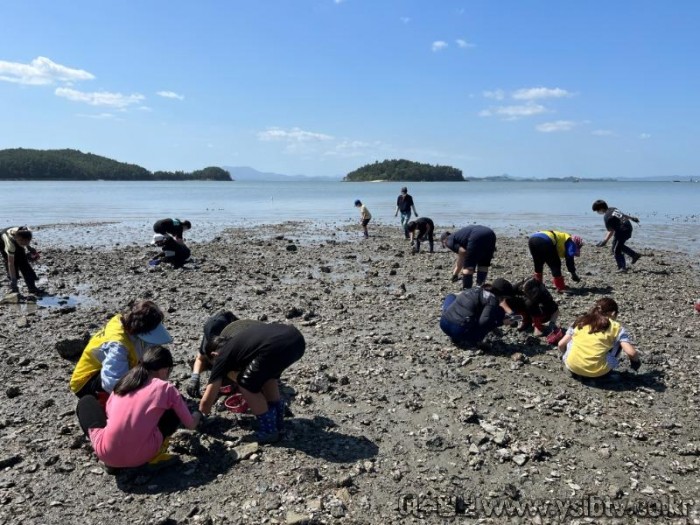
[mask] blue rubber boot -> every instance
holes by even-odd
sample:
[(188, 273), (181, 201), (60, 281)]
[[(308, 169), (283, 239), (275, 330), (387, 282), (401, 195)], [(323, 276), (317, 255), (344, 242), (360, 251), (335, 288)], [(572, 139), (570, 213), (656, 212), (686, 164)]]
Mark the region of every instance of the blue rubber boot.
[(255, 434), (256, 441), (261, 444), (272, 443), (279, 441), (280, 437), (277, 427), (276, 417), (276, 410), (270, 408), (266, 413), (256, 416), (258, 421), (259, 427), (258, 431)]
[(286, 404), (284, 400), (280, 399), (279, 401), (268, 403), (269, 410), (274, 410), (276, 419), (276, 426), (278, 432), (282, 432), (285, 426), (284, 423), (284, 419)]

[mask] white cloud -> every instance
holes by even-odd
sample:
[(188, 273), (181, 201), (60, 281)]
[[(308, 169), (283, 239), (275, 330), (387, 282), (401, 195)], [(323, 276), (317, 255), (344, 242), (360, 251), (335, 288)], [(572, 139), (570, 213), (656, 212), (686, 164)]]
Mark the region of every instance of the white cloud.
[(363, 157), (386, 148), (386, 145), (379, 141), (369, 142), (358, 140), (344, 140), (339, 142), (330, 150), (324, 152), (323, 156), (330, 156), (350, 158), (355, 157)]
[(597, 136), (610, 136), (614, 135), (613, 131), (609, 130), (602, 129), (592, 130), (591, 134)]
[(433, 52), (437, 52), (442, 50), (448, 47), (448, 43), (444, 41), (434, 41), (431, 46), (431, 48)]
[(297, 127), (292, 128), (289, 130), (273, 127), (257, 134), (259, 140), (264, 141), (283, 141), (291, 143), (314, 142), (333, 140), (333, 137), (327, 134), (305, 131)]
[(400, 21), (405, 24), (408, 24), (411, 20), (411, 18), (409, 17), (403, 16), (405, 17), (400, 17)]
[(547, 110), (544, 106), (530, 102), (524, 105), (520, 105), (500, 106), (483, 110), (478, 115), (483, 117), (500, 116), (507, 120), (515, 120), (522, 117), (532, 116), (546, 112)]
[(474, 48), (475, 44), (470, 43), (463, 39), (457, 39), (455, 41), (460, 48)]
[(125, 108), (134, 104), (138, 104), (146, 98), (142, 95), (137, 93), (129, 95), (124, 95), (120, 93), (115, 93), (103, 91), (95, 92), (83, 92), (70, 88), (61, 87), (55, 89), (55, 94), (60, 97), (66, 98), (71, 101), (80, 102), (95, 106), (107, 106), (117, 108)]
[(651, 134), (647, 133), (641, 133), (639, 136), (640, 139), (645, 140), (651, 138)]
[(518, 100), (531, 100), (547, 98), (559, 98), (572, 96), (573, 95), (564, 89), (556, 88), (535, 87), (537, 88), (526, 88), (517, 90), (513, 93), (512, 98)]
[(159, 91), (155, 94), (162, 97), (171, 99), (184, 100), (184, 96), (172, 91)]
[(490, 91), (486, 91), (482, 92), (483, 96), (486, 98), (497, 100), (503, 100), (505, 97), (505, 93), (502, 89), (498, 89), (496, 90)]
[(33, 60), (28, 64), (4, 61), (0, 61), (0, 80), (21, 84), (34, 85), (46, 85), (61, 82), (67, 83), (84, 80), (90, 80), (96, 78), (92, 74), (84, 70), (71, 68), (58, 64), (47, 58), (39, 56)]
[(572, 129), (576, 126), (576, 123), (572, 121), (560, 120), (559, 121), (549, 122), (540, 124), (536, 126), (537, 131), (545, 133), (559, 132), (568, 131)]
[(116, 116), (110, 113), (100, 113), (98, 114), (78, 114), (79, 118), (80, 117), (84, 118), (99, 119), (97, 120), (112, 119)]

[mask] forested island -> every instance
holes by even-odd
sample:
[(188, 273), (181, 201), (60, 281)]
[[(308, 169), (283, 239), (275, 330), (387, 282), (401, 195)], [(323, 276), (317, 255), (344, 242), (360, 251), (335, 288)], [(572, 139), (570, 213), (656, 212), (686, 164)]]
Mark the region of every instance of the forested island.
[(0, 150), (0, 180), (41, 180), (46, 181), (69, 180), (73, 181), (88, 180), (132, 181), (171, 181), (204, 180), (231, 181), (230, 173), (218, 167), (209, 167), (191, 172), (150, 171), (138, 165), (120, 162), (101, 156), (70, 149), (54, 150), (40, 150), (17, 148)]
[(464, 181), (462, 171), (456, 168), (448, 166), (433, 165), (415, 162), (403, 159), (396, 160), (386, 160), (363, 166), (347, 174), (343, 180), (352, 182), (363, 181), (401, 181), (414, 182), (423, 181), (427, 182), (448, 181)]

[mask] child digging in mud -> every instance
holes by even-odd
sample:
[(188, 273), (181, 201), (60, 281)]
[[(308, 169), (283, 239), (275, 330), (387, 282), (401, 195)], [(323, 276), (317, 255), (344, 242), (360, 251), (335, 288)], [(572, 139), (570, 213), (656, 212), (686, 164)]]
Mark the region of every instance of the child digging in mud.
[(209, 414), (225, 378), (232, 380), (237, 384), (252, 413), (257, 417), (259, 428), (255, 435), (255, 440), (260, 443), (272, 443), (278, 441), (284, 426), (285, 402), (280, 395), (278, 381), (283, 371), (301, 358), (305, 350), (305, 341), (303, 336), (295, 327), (277, 323), (266, 323), (250, 320), (239, 320), (230, 324), (222, 331), (221, 335), (210, 342), (207, 347), (207, 354), (213, 361), (209, 382), (200, 402), (200, 411), (204, 414)]
[(169, 350), (160, 346), (148, 348), (142, 360), (117, 383), (104, 411), (95, 397), (88, 395), (81, 398), (78, 404), (77, 413), (81, 428), (89, 439), (98, 458), (110, 469), (136, 467), (146, 464), (161, 467), (177, 461), (177, 457), (167, 453), (169, 439), (181, 422), (187, 429), (196, 429), (203, 415), (197, 411), (191, 413), (177, 388), (168, 381), (173, 365), (173, 359)]
[(475, 346), (479, 343), (492, 331), (500, 325), (516, 326), (523, 318), (519, 316), (515, 316), (506, 299), (514, 295), (513, 287), (509, 281), (499, 278), (494, 281), (491, 285), (487, 284), (481, 287), (467, 289), (458, 294), (449, 294), (443, 303), (440, 327), (445, 334), (449, 336), (454, 343), (460, 346)]
[(612, 298), (603, 298), (598, 300), (589, 312), (579, 317), (569, 329), (558, 345), (560, 351), (564, 352), (563, 359), (565, 368), (571, 372), (574, 377), (595, 378), (602, 378), (610, 375), (614, 369), (618, 366), (620, 353), (624, 352), (629, 358), (631, 368), (636, 371), (641, 367), (641, 361), (637, 351), (628, 333), (617, 320), (618, 306)]

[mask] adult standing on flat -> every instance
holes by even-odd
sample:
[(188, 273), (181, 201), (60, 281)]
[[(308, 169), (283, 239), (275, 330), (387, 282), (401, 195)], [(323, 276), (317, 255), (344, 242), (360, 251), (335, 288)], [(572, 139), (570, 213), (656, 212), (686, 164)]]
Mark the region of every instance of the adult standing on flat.
[(191, 222), (188, 220), (184, 220), (169, 218), (156, 221), (153, 226), (153, 229), (156, 234), (169, 235), (179, 242), (185, 241), (183, 236), (184, 232), (191, 229)]
[(395, 216), (397, 216), (400, 211), (401, 217), (401, 223), (406, 239), (409, 239), (408, 223), (409, 223), (411, 216), (411, 209), (416, 216), (418, 216), (412, 196), (408, 194), (407, 187), (402, 187), (400, 195), (397, 198), (397, 202)]
[(472, 287), (474, 274), (476, 269), (476, 283), (479, 287), (486, 281), (488, 270), (496, 248), (496, 235), (490, 228), (480, 225), (472, 225), (461, 229), (454, 233), (444, 232), (441, 237), (441, 242), (444, 247), (458, 254), (452, 273), (452, 281), (456, 282), (461, 276), (464, 290)]

